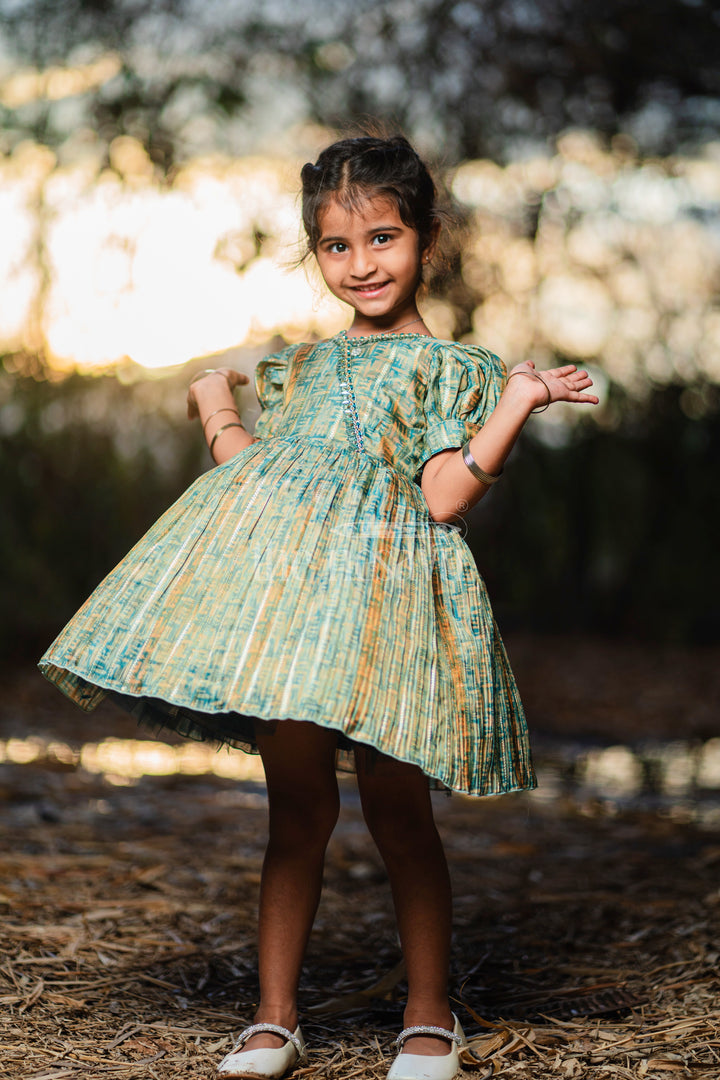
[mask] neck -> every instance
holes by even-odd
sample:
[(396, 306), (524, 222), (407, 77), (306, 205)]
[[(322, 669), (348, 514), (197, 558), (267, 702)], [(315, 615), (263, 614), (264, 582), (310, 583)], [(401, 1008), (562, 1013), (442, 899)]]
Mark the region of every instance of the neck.
[(384, 325), (378, 321), (362, 320), (355, 319), (352, 325), (346, 333), (350, 336), (361, 336), (369, 334), (388, 334), (415, 327), (418, 334), (429, 334), (422, 317), (416, 313), (414, 318), (400, 319), (395, 322), (389, 322)]

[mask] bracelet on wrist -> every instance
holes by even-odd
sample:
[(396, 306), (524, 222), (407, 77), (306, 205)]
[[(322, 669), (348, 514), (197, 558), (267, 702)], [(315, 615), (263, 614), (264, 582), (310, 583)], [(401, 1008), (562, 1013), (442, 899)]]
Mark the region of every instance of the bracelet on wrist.
[(522, 370), (523, 371), (514, 371), (508, 377), (507, 382), (516, 375), (523, 375), (536, 378), (542, 383), (545, 388), (547, 396), (547, 400), (545, 404), (532, 410), (532, 414), (535, 414), (543, 412), (549, 407), (552, 401), (552, 398), (549, 386), (538, 372)]
[(502, 468), (497, 475), (493, 475), (486, 472), (479, 466), (473, 457), (469, 447), (470, 447), (469, 441), (462, 446), (462, 454), (464, 463), (475, 478), (484, 484), (490, 486), (498, 481), (502, 474)]
[(218, 369), (205, 369), (197, 373), (190, 381), (189, 386), (190, 386), (204, 378), (210, 374), (217, 374), (226, 379), (230, 390), (232, 393), (233, 388), (228, 375)]
[(231, 407), (224, 407), (215, 410), (209, 414), (204, 423), (202, 428), (204, 436), (206, 431), (207, 425), (212, 418), (223, 412), (230, 412), (240, 419), (238, 411)]
[(220, 427), (215, 433), (209, 445), (209, 449), (211, 456), (216, 441), (221, 434), (230, 428), (234, 427), (243, 428), (242, 424), (238, 422), (231, 422)]

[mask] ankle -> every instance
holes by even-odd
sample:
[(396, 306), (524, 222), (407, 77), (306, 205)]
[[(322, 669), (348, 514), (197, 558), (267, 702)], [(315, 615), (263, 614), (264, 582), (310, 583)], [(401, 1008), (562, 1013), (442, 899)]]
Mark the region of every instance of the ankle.
[(260, 1002), (253, 1018), (253, 1023), (270, 1023), (285, 1027), (293, 1032), (298, 1024), (298, 1015), (296, 1003), (285, 1004)]
[(404, 1011), (403, 1021), (404, 1027), (409, 1027), (422, 1024), (440, 1027), (452, 1032), (454, 1025), (454, 1016), (447, 1001), (442, 1002), (408, 1003)]

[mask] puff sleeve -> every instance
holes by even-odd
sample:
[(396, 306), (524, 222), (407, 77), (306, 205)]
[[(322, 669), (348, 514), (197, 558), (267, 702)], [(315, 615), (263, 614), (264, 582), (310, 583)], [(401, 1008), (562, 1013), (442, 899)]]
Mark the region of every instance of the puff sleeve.
[(259, 362), (255, 370), (254, 383), (257, 396), (262, 410), (255, 426), (254, 437), (260, 439), (272, 437), (275, 433), (281, 418), (284, 401), (286, 381), (289, 367), (298, 346), (292, 345), (277, 353), (269, 355)]
[(426, 427), (422, 452), (421, 465), (440, 450), (459, 448), (472, 437), (486, 421), (496, 406), (506, 381), (506, 367), (499, 358), (478, 345), (443, 345), (435, 350), (429, 373), (425, 410)]

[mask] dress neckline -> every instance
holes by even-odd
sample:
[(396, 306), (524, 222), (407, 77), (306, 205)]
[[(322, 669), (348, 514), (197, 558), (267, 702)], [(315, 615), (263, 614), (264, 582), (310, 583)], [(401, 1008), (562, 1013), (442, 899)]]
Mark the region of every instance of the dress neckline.
[(385, 339), (393, 338), (398, 339), (408, 337), (418, 337), (425, 338), (431, 341), (436, 341), (441, 340), (431, 335), (408, 331), (404, 332), (391, 331), (379, 332), (361, 335), (349, 335), (345, 328), (335, 336), (343, 338), (349, 342), (355, 341)]

